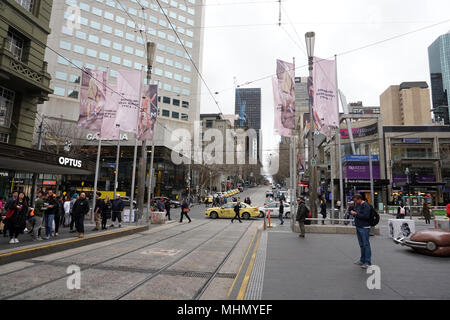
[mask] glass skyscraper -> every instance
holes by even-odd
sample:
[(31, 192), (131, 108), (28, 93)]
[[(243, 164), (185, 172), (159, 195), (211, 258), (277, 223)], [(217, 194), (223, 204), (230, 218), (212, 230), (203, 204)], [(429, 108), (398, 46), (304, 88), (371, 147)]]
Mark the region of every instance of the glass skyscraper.
[(446, 125), (450, 124), (449, 117), (450, 115), (448, 105), (450, 98), (450, 32), (440, 36), (430, 45), (428, 49), (430, 72), (432, 92), (432, 101), (434, 114), (436, 120), (443, 120)]

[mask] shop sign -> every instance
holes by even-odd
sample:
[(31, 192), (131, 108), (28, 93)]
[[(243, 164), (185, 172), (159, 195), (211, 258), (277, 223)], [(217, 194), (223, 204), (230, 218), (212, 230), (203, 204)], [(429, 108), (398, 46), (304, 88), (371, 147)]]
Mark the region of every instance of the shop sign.
[[(89, 133), (86, 135), (86, 139), (89, 141), (99, 140), (99, 134)], [(123, 141), (128, 141), (128, 134), (126, 133), (122, 134), (120, 134), (120, 140)], [(106, 139), (102, 138), (102, 141), (107, 141), (111, 139)]]
[(58, 160), (60, 165), (67, 166), (75, 167), (80, 168), (82, 167), (82, 162), (83, 161), (74, 159), (63, 157), (59, 157), (59, 159)]
[(0, 172), (0, 177), (8, 177), (9, 176), (8, 172)]
[(56, 185), (56, 181), (43, 181), (43, 185)]
[(420, 143), (421, 141), (421, 139), (419, 138), (404, 138), (403, 141), (403, 143)]

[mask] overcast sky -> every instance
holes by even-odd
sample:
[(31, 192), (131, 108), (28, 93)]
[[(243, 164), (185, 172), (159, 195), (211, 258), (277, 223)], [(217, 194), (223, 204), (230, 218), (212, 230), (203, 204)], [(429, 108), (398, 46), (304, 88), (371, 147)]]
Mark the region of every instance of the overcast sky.
[[(303, 66), (308, 62), (304, 51), (304, 34), (310, 30), (316, 33), (315, 55), (321, 58), (327, 58), (343, 52), (450, 19), (450, 1), (446, 0), (425, 1), (421, 0), (318, 0), (312, 1), (282, 0), (282, 27), (278, 26), (279, 7), (277, 1), (257, 0), (206, 0), (205, 19), (205, 29), (202, 73), (211, 91), (220, 93), (216, 96), (223, 114), (234, 113), (234, 76), (239, 84), (265, 77), (275, 73), (276, 59), (291, 61), (295, 57), (297, 66)], [(427, 48), (439, 35), (446, 33), (450, 30), (450, 21), (440, 25), (348, 54), (338, 56), (338, 77), (339, 87), (347, 97), (348, 102), (361, 101), (367, 106), (379, 105), (379, 95), (390, 85), (399, 84), (404, 81), (425, 81), (430, 85)], [(265, 150), (273, 149), (278, 140), (273, 133), (273, 99), (271, 79), (265, 79), (243, 87), (262, 87), (262, 124)], [(201, 104), (201, 113), (218, 113), (219, 109), (203, 86)], [(307, 67), (296, 69), (296, 76), (307, 76)], [(286, 32), (296, 41), (296, 45)]]

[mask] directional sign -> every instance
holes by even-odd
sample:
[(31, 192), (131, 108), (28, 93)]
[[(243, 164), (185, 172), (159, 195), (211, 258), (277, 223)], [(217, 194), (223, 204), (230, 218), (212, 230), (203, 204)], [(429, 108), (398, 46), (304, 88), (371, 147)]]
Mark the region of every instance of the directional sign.
[(316, 161), (317, 160), (313, 159), (312, 158), (311, 163), (312, 166), (316, 166)]

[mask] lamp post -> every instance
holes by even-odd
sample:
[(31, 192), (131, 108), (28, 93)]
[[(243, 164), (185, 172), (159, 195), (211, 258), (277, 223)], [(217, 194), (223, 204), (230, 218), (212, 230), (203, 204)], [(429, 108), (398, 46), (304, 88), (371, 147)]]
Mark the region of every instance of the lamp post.
[[(310, 206), (313, 219), (314, 218), (317, 218), (317, 210), (316, 201), (317, 197), (316, 176), (316, 169), (315, 162), (313, 165), (314, 154), (315, 156), (314, 147), (314, 130), (313, 105), (313, 97), (309, 91), (309, 102), (310, 124), (310, 128), (308, 146), (309, 177)], [(312, 81), (313, 73), (313, 61), (315, 41), (315, 32), (307, 32), (305, 35), (306, 45), (308, 58), (309, 72), (309, 81), (313, 82)], [(312, 83), (309, 84), (312, 86)]]

